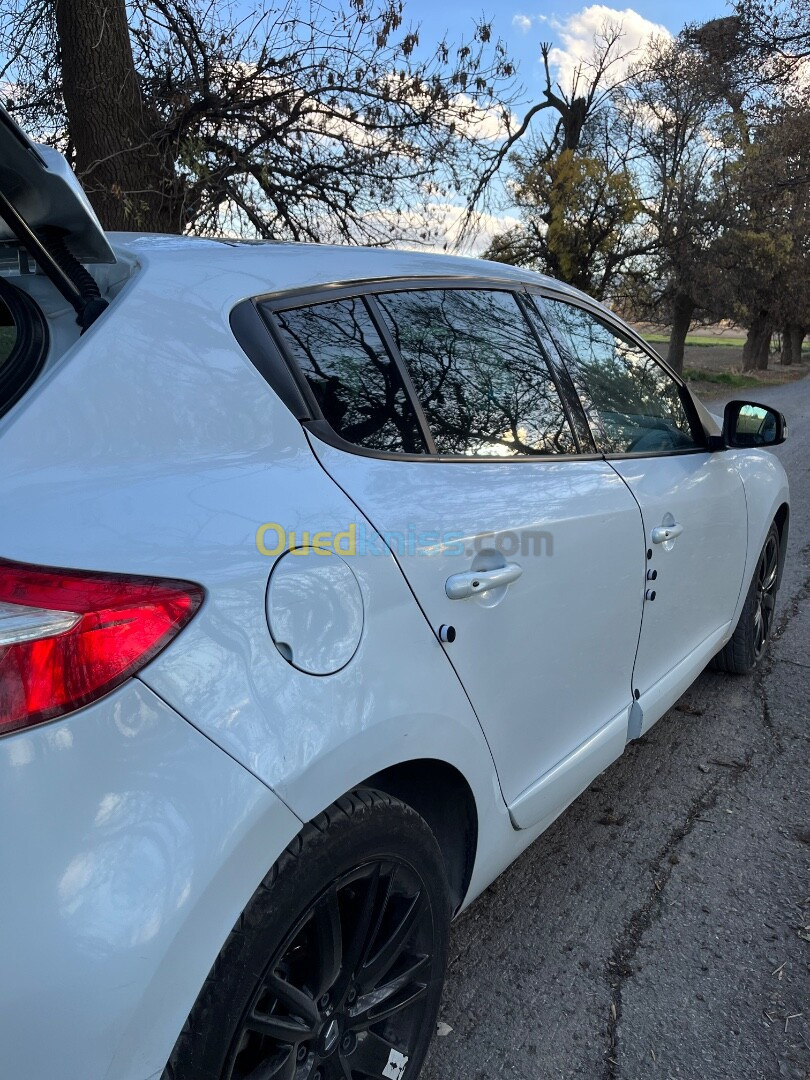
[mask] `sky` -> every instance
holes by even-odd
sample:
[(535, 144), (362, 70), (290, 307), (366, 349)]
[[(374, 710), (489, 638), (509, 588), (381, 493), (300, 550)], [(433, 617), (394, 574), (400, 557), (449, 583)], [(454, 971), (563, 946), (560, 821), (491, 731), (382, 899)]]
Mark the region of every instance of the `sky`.
[[(420, 25), (420, 47), (427, 52), (446, 35), (449, 42), (470, 36), (477, 15), (483, 14), (492, 22), (493, 38), (501, 37), (505, 41), (509, 56), (519, 64), (519, 83), (523, 86), (522, 104), (535, 103), (546, 85), (540, 53), (540, 42), (549, 41), (554, 47), (550, 57), (553, 78), (569, 91), (576, 64), (592, 55), (595, 34), (607, 23), (621, 23), (625, 36), (621, 48), (625, 52), (642, 45), (652, 36), (677, 34), (687, 22), (703, 22), (729, 12), (729, 5), (723, 0), (633, 0), (632, 5), (619, 3), (588, 3), (581, 0), (468, 0), (404, 0), (405, 20)], [(464, 247), (471, 253), (478, 253), (485, 248), (494, 235), (519, 223), (505, 206), (481, 217), (478, 233)], [(435, 224), (439, 231), (440, 243), (453, 243), (463, 217), (456, 206), (442, 204), (435, 207)], [(515, 114), (521, 115), (521, 104), (515, 102)], [(617, 77), (621, 72), (615, 67), (613, 72)]]
[(630, 4), (616, 3), (590, 4), (568, 0), (467, 0), (404, 0), (405, 18), (421, 26), (421, 44), (427, 47), (446, 33), (450, 41), (469, 34), (476, 15), (485, 14), (492, 22), (494, 36), (503, 37), (513, 58), (519, 62), (521, 79), (531, 99), (543, 88), (543, 74), (539, 49), (541, 41), (549, 40), (558, 48), (576, 55), (591, 42), (593, 32), (607, 19), (622, 22), (626, 31), (642, 36), (660, 26), (675, 35), (687, 22), (702, 22), (728, 13), (729, 5), (722, 0), (635, 0)]

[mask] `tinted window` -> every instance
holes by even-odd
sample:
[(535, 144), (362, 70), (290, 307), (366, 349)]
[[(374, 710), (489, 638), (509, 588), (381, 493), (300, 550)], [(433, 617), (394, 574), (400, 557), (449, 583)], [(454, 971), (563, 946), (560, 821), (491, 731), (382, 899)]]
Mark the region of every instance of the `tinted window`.
[(576, 447), (555, 386), (535, 340), (514, 297), (510, 293), (466, 290), (424, 290), (380, 295), (377, 300), (403, 358), (424, 409), (439, 453), (450, 455), (513, 456), (576, 452)]
[(689, 449), (697, 446), (680, 394), (679, 386), (650, 354), (583, 309), (560, 301), (544, 300), (543, 308), (553, 334), (568, 361), (573, 380), (583, 402), (599, 450), (606, 453), (636, 452), (656, 453)]
[(342, 300), (276, 313), (275, 318), (285, 344), (305, 376), (326, 419), (334, 430), (348, 441), (367, 448), (391, 452), (420, 453), (425, 451), (424, 441), (412, 406), (406, 394), (397, 368), (388, 355), (373, 325), (363, 301), (356, 298)]

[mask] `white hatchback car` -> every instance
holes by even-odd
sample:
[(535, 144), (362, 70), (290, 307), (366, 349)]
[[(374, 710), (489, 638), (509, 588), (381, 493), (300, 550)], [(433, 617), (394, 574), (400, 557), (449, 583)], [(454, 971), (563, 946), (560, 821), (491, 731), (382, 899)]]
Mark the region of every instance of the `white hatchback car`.
[(721, 427), (636, 333), (583, 294), (535, 274), (487, 262), (403, 252), (103, 233), (62, 158), (33, 144), (0, 113), (0, 348), (0, 956), (0, 1072), (20, 1080), (369, 1080), (416, 1080), (436, 1022), (451, 921), (633, 740), (647, 732), (712, 658), (727, 671), (750, 670), (767, 644), (788, 530), (788, 484), (779, 460), (761, 448), (784, 439), (783, 416), (763, 406), (733, 402)]

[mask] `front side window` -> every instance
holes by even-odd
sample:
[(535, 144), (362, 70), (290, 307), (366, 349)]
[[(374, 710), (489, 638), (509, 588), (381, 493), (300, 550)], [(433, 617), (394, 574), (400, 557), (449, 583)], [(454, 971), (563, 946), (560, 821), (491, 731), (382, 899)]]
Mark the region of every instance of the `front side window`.
[(682, 399), (679, 385), (651, 355), (586, 310), (563, 301), (543, 299), (542, 309), (554, 337), (568, 364), (574, 383), (584, 407), (599, 451), (605, 453), (660, 453), (694, 449), (701, 445), (695, 438)]
[(439, 454), (449, 455), (509, 457), (575, 453), (577, 449), (560, 398), (535, 339), (514, 296), (507, 292), (452, 289), (426, 289), (377, 295), (375, 299), (408, 371), (426, 416)]
[(344, 440), (369, 449), (395, 453), (424, 453), (426, 448), (417, 417), (403, 385), (398, 368), (389, 356), (374, 327), (362, 298), (349, 298), (275, 313), (275, 321), (287, 349), (304, 375), (327, 422)]

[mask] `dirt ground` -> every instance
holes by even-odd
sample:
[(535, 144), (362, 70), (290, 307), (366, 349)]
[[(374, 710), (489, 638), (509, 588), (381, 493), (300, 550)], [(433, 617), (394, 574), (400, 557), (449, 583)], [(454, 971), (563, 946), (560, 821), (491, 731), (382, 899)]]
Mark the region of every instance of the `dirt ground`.
[[(742, 353), (746, 330), (732, 324), (722, 323), (711, 326), (696, 327), (688, 337), (684, 357), (684, 371), (690, 385), (699, 396), (706, 398), (737, 389), (778, 385), (802, 378), (810, 373), (810, 340), (805, 342), (802, 364), (785, 367), (779, 363), (780, 342), (776, 334), (772, 341), (772, 350), (767, 371), (742, 372)], [(669, 327), (644, 323), (635, 325), (637, 329), (662, 356), (666, 356), (669, 334)]]

